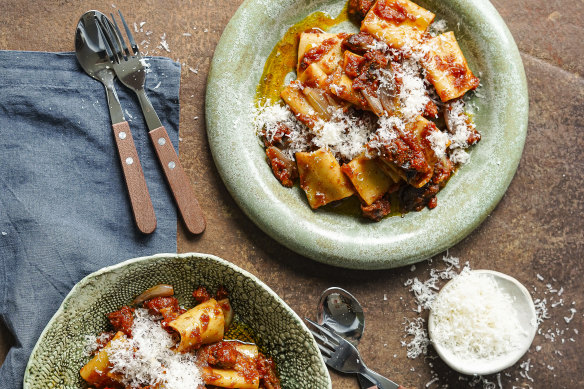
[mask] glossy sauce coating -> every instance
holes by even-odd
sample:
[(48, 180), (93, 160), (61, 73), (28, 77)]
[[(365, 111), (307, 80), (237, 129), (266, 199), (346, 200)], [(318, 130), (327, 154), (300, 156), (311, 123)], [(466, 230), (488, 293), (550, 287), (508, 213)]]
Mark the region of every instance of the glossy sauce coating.
[(337, 38), (330, 38), (323, 41), (320, 45), (313, 47), (306, 51), (300, 62), (299, 68), (302, 70), (306, 70), (311, 63), (317, 62), (321, 60), (323, 56), (327, 54), (337, 42)]
[(280, 95), (285, 86), (285, 81), (286, 75), (296, 69), (299, 38), (300, 33), (310, 30), (317, 25), (322, 32), (328, 30), (329, 28), (342, 22), (348, 20), (347, 6), (346, 6), (336, 18), (332, 18), (328, 15), (322, 12), (315, 12), (290, 28), (278, 43), (274, 47), (265, 64), (263, 72), (258, 86), (256, 92), (256, 103), (260, 103), (265, 99), (275, 102), (280, 100)]
[(398, 0), (392, 2), (391, 7), (387, 4), (386, 0), (378, 0), (374, 6), (373, 11), (376, 15), (385, 20), (398, 24), (402, 23), (406, 20), (416, 21), (415, 16), (411, 15), (407, 10), (402, 2)]
[(450, 75), (454, 78), (454, 85), (458, 88), (463, 88), (467, 86), (471, 89), (477, 88), (480, 82), (478, 78), (473, 75), (468, 73), (467, 69), (463, 64), (459, 63), (457, 58), (449, 54), (445, 59), (438, 57), (435, 58), (437, 68), (445, 72)]

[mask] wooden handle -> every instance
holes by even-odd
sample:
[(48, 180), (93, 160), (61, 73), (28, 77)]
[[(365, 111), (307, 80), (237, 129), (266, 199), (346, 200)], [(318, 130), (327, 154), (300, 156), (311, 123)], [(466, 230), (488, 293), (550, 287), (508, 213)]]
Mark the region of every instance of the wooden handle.
[(150, 136), (152, 140), (159, 160), (161, 164), (168, 182), (170, 186), (180, 212), (187, 228), (192, 234), (200, 234), (205, 230), (206, 224), (205, 219), (195, 195), (193, 188), (186, 173), (185, 173), (165, 128), (162, 126), (149, 132)]
[(112, 126), (126, 183), (136, 224), (139, 230), (143, 233), (148, 234), (154, 231), (157, 223), (155, 214), (142, 169), (130, 129), (128, 122), (124, 122), (113, 124)]

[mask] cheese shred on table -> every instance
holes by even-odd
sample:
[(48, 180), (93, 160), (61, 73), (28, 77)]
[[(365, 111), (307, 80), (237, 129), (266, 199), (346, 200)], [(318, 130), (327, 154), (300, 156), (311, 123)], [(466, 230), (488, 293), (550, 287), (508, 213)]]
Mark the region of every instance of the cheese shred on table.
[(517, 312), (513, 305), (513, 298), (501, 289), (489, 275), (463, 272), (446, 289), (442, 291), (432, 304), (432, 311), (434, 327), (432, 338), (433, 342), (453, 352), (453, 354), (462, 359), (493, 359), (519, 348), (522, 340), (526, 335), (520, 324)]

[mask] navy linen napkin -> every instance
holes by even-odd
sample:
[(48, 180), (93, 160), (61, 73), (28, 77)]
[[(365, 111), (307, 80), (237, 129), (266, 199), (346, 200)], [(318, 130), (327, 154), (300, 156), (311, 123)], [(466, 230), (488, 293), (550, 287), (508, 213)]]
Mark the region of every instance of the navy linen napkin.
[[(124, 113), (132, 131), (157, 217), (157, 228), (152, 235), (141, 235), (135, 225), (113, 136), (104, 88), (101, 83), (87, 76), (79, 66), (73, 53), (53, 53), (0, 51), (0, 317), (12, 335), (15, 344), (0, 369), (0, 389), (21, 388), (24, 371), (30, 354), (41, 332), (71, 288), (86, 275), (105, 266), (115, 264), (130, 258), (164, 252), (176, 252), (176, 213), (174, 204), (147, 134), (147, 130), (135, 95), (118, 83), (117, 88)], [(146, 89), (174, 145), (178, 145), (180, 65), (166, 58), (156, 57), (148, 59), (151, 71), (147, 76)]]

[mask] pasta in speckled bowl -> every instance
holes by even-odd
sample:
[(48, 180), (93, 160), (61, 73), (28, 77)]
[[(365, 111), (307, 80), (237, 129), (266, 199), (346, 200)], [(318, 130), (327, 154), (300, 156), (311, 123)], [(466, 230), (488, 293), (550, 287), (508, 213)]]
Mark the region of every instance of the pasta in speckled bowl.
[[(206, 115), (208, 139), (217, 168), (227, 188), (243, 211), (266, 233), (295, 252), (330, 265), (358, 269), (383, 269), (407, 265), (430, 257), (452, 246), (464, 238), (485, 219), (501, 199), (515, 174), (523, 149), (527, 128), (528, 106), (527, 86), (521, 58), (511, 34), (491, 3), (481, 0), (413, 0), (416, 4), (430, 11), (453, 32), (470, 68), (481, 80), (480, 89), (468, 95), (468, 103), (476, 108), (473, 119), (482, 138), (470, 151), (470, 162), (461, 166), (437, 195), (437, 207), (385, 218), (376, 223), (361, 219), (352, 213), (326, 206), (313, 211), (307, 201), (307, 196), (298, 185), (286, 189), (279, 183), (266, 160), (266, 153), (253, 125), (259, 81), (275, 77), (273, 73), (262, 73), (272, 51), (291, 27), (297, 25), (319, 11), (337, 19), (347, 2), (343, 0), (246, 0), (228, 24), (216, 49), (208, 80), (206, 100)], [(345, 20), (326, 30), (332, 33), (358, 31), (358, 26)], [(293, 80), (297, 76), (290, 71), (286, 79)]]
[(242, 323), (260, 349), (274, 359), (283, 388), (332, 388), (330, 377), (314, 341), (308, 330), (300, 319), (272, 290), (251, 274), (220, 258), (207, 254), (189, 253), (185, 254), (162, 254), (128, 260), (120, 264), (102, 269), (87, 276), (74, 287), (44, 330), (31, 355), (24, 377), (24, 389), (47, 388), (79, 389), (87, 387), (80, 375), (80, 370), (90, 359), (86, 351), (86, 335), (95, 335), (110, 329), (106, 314), (113, 311), (130, 302), (145, 290), (157, 284), (169, 284), (174, 286), (175, 295), (182, 306), (191, 307), (196, 303), (191, 293), (200, 285), (214, 291), (222, 285), (229, 291), (229, 299), (235, 315), (235, 323)]

